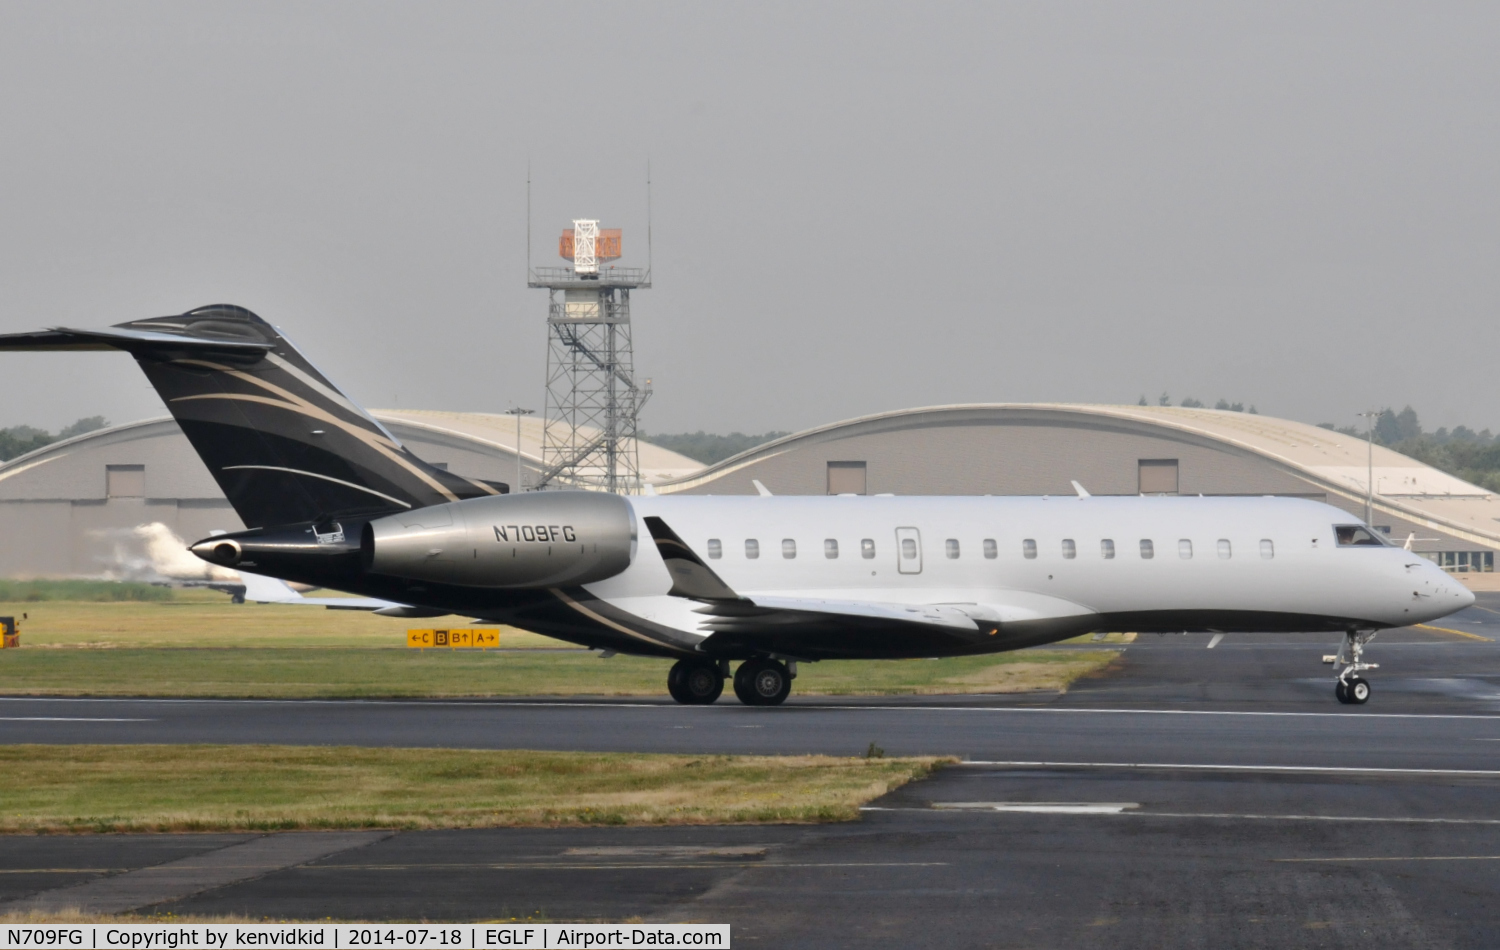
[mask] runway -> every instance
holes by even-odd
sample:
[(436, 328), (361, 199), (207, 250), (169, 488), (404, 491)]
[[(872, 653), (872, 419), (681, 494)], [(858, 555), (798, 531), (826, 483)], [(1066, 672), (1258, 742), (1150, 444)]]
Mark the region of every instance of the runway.
[[(872, 741), (891, 754), (951, 754), (968, 762), (874, 802), (859, 823), (822, 826), (536, 829), (406, 833), (323, 847), (324, 838), (283, 852), (323, 856), (255, 867), (239, 879), (143, 906), (154, 912), (441, 920), (501, 917), (729, 922), (745, 946), (1138, 947), (1488, 947), (1500, 942), (1500, 671), (1500, 615), (1473, 608), (1433, 629), (1386, 633), (1373, 649), (1375, 697), (1367, 707), (1340, 707), (1331, 696), (1327, 637), (1230, 637), (1209, 650), (1206, 636), (1146, 638), (1128, 647), (1114, 670), (1059, 697), (866, 699), (805, 698), (776, 709), (632, 702), (240, 702), (12, 699), (0, 701), (0, 727), (9, 742), (258, 742), (711, 752), (860, 754)], [(6, 839), (0, 845), (0, 901), (14, 910), (73, 885), (116, 880), (131, 894), (129, 871), (237, 853), (253, 836), (104, 836)]]

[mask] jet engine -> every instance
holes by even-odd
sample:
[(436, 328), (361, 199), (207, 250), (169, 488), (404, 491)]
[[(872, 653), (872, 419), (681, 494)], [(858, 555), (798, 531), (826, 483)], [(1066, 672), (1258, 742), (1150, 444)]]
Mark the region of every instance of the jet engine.
[(634, 511), (626, 500), (613, 494), (573, 491), (493, 496), (443, 504), (379, 518), (364, 525), (360, 539), (360, 561), (368, 573), (453, 585), (502, 589), (570, 586), (602, 580), (624, 571), (632, 561), (638, 537)]

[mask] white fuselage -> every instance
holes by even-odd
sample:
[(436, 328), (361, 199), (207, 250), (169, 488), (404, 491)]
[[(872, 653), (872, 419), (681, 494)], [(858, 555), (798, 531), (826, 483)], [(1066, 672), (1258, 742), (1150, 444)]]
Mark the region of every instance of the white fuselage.
[[(1474, 595), (1428, 560), (1394, 546), (1339, 546), (1333, 527), (1360, 523), (1346, 512), (1323, 503), (1285, 498), (1125, 497), (764, 497), (644, 496), (630, 499), (638, 519), (658, 515), (730, 587), (745, 597), (818, 599), (916, 605), (959, 605), (976, 617), (1001, 623), (1099, 614), (1142, 621), (1119, 629), (1150, 629), (1149, 617), (1219, 616), (1216, 629), (1260, 629), (1256, 617), (1328, 618), (1331, 623), (1376, 628), (1424, 622), (1472, 604)], [(667, 595), (673, 581), (644, 530), (638, 552), (625, 573), (588, 587), (590, 593), (635, 616), (688, 634), (704, 634), (704, 618), (692, 600)]]

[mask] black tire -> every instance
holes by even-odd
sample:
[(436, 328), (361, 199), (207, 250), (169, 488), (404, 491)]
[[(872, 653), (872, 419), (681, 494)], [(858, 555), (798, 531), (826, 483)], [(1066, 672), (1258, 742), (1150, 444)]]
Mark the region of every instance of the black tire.
[(1346, 694), (1348, 703), (1359, 705), (1367, 703), (1371, 694), (1371, 687), (1369, 682), (1361, 677), (1356, 676), (1349, 679)]
[(732, 688), (738, 700), (744, 705), (758, 705), (750, 689), (749, 676), (754, 671), (756, 660), (742, 662), (736, 670), (732, 679)]
[(700, 661), (680, 660), (669, 670), (668, 685), (669, 694), (676, 702), (688, 705), (708, 705), (716, 701), (723, 692), (723, 678), (715, 664)]
[(1342, 704), (1349, 704), (1346, 684), (1342, 679), (1336, 680), (1335, 693), (1337, 700)]
[(684, 662), (679, 660), (669, 671), (667, 682), (668, 693), (674, 701), (680, 704), (690, 704), (690, 699), (682, 687), (681, 681)]
[(784, 664), (774, 660), (754, 659), (742, 663), (735, 673), (734, 688), (736, 695), (743, 704), (755, 706), (772, 706), (781, 704), (789, 695), (791, 687), (791, 674)]

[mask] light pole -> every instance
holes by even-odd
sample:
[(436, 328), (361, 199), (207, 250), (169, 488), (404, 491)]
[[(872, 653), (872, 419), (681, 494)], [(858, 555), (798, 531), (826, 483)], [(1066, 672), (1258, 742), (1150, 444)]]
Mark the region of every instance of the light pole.
[(1373, 423), (1382, 413), (1377, 411), (1365, 411), (1357, 414), (1367, 420), (1367, 488), (1366, 511), (1366, 525), (1374, 532), (1372, 511), (1373, 503)]
[(531, 409), (524, 409), (517, 406), (507, 410), (503, 413), (515, 416), (516, 422), (516, 464), (517, 472), (515, 485), (512, 489), (513, 493), (519, 493), (522, 489), (522, 481), (523, 477), (521, 443), (521, 420), (523, 416), (533, 414), (535, 410)]

